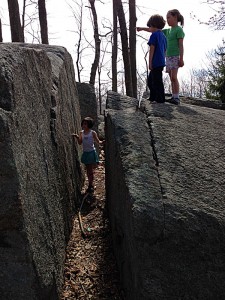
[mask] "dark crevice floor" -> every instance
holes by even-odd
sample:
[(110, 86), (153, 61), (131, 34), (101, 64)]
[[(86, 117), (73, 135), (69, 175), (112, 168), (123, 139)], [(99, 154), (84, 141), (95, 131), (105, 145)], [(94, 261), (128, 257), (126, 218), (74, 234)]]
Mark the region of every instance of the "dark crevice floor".
[(74, 217), (74, 224), (70, 239), (67, 247), (64, 274), (64, 282), (63, 291), (61, 296), (61, 300), (70, 299), (88, 299), (121, 300), (125, 299), (120, 283), (118, 271), (112, 249), (112, 241), (108, 218), (105, 203), (105, 178), (104, 153), (101, 149), (100, 159), (100, 163), (98, 167), (95, 171), (95, 190), (93, 197), (89, 197), (84, 201), (80, 215), (81, 223), (85, 236), (82, 233), (78, 213)]

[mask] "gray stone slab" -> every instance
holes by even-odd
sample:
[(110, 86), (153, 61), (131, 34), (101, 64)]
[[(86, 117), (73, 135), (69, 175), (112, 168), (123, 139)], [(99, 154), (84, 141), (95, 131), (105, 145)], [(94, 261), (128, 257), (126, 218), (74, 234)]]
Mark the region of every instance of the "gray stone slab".
[(72, 220), (75, 210), (75, 202), (78, 198), (82, 179), (79, 158), (78, 146), (72, 138), (71, 133), (80, 129), (80, 111), (73, 70), (72, 58), (65, 48), (51, 46), (10, 43), (8, 44), (0, 44), (0, 284), (0, 299), (8, 300), (58, 299), (62, 285), (66, 243), (67, 243), (72, 227)]
[[(224, 194), (225, 156), (225, 111), (184, 104), (177, 106), (168, 103), (150, 105), (148, 101), (143, 100), (144, 112), (137, 110), (132, 99), (130, 108), (124, 108), (123, 97), (116, 96), (121, 102), (114, 110), (112, 104), (106, 115), (106, 188), (108, 205), (114, 241), (114, 247), (127, 299), (152, 299), (225, 299), (225, 254), (224, 250), (225, 238), (225, 198)], [(125, 105), (130, 101), (128, 96)]]

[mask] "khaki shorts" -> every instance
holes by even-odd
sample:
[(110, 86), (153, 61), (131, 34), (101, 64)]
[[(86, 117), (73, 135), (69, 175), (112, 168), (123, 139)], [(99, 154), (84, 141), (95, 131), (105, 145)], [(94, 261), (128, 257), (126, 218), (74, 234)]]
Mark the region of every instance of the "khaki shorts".
[(179, 67), (179, 56), (168, 56), (170, 57), (166, 57), (166, 71), (168, 74), (171, 70), (175, 69), (178, 69)]

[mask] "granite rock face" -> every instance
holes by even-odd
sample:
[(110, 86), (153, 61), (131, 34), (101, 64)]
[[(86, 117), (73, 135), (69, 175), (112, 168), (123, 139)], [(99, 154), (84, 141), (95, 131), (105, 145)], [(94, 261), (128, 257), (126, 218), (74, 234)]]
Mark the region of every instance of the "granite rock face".
[(137, 110), (137, 100), (122, 96), (109, 92), (107, 103), (108, 108), (106, 112), (106, 195), (113, 237), (114, 249), (127, 299), (132, 300), (139, 300), (218, 299), (225, 299), (225, 254), (224, 250), (225, 238), (225, 198), (224, 194), (225, 146), (225, 111), (184, 104), (177, 106), (168, 103), (151, 105), (143, 99), (144, 111)]
[(75, 208), (75, 202), (79, 196), (82, 178), (79, 160), (79, 150), (71, 137), (71, 133), (80, 129), (80, 109), (75, 81), (73, 64), (70, 54), (62, 47), (13, 43), (14, 44), (0, 44), (0, 189), (0, 298), (13, 300), (36, 299), (58, 299), (62, 283), (65, 253), (65, 249), (72, 226), (72, 218)]

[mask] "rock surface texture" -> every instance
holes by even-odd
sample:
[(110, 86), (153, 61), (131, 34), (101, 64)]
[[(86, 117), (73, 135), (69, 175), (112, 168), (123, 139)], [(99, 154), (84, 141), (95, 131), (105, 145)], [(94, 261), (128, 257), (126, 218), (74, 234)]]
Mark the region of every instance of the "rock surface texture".
[(142, 110), (137, 110), (137, 100), (109, 92), (107, 101), (106, 122), (106, 196), (109, 212), (114, 244), (114, 248), (127, 300), (165, 300), (202, 299), (206, 300), (225, 299), (225, 253), (224, 249), (225, 239), (225, 198), (224, 194), (225, 180), (224, 174), (225, 170), (225, 111), (186, 104), (174, 106), (170, 103), (150, 105), (146, 99), (141, 105)]
[(73, 62), (69, 53), (62, 47), (21, 44), (0, 44), (0, 189), (0, 298), (5, 300), (44, 299), (58, 299), (62, 284), (66, 244), (68, 240), (72, 225), (72, 217), (75, 207), (75, 202), (78, 197), (82, 179), (79, 161), (79, 151), (75, 142), (71, 137), (72, 132), (80, 130), (80, 110), (74, 76)]

